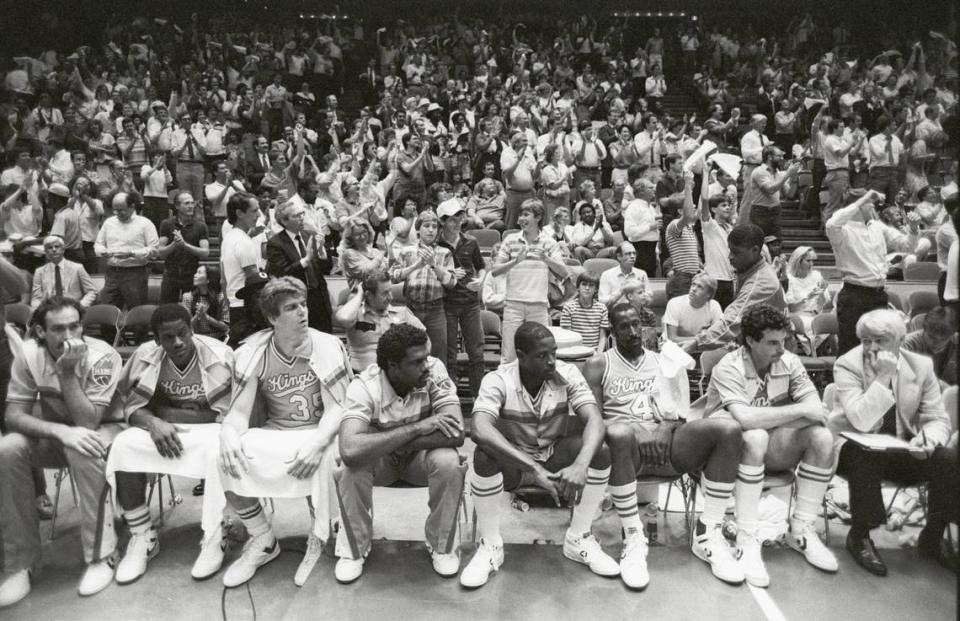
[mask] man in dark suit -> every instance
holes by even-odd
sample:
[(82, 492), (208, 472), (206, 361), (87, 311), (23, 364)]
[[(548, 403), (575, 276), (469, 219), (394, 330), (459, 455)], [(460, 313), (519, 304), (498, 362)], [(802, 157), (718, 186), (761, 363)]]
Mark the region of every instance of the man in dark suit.
[(244, 173), (252, 188), (256, 189), (260, 184), (266, 172), (270, 169), (269, 142), (265, 136), (259, 135), (254, 139), (254, 151), (252, 155), (247, 155), (244, 164)]
[(267, 271), (272, 277), (291, 276), (299, 279), (306, 284), (309, 326), (327, 333), (331, 333), (331, 320), (332, 310), (326, 283), (322, 273), (329, 271), (331, 261), (325, 251), (322, 239), (303, 230), (305, 210), (302, 204), (288, 201), (277, 209), (277, 219), (285, 230), (276, 234), (266, 244)]

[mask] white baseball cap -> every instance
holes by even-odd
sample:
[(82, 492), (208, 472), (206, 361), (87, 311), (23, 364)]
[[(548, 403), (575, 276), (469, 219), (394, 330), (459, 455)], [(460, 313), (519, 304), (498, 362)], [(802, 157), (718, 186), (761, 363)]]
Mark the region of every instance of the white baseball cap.
[(465, 211), (461, 201), (455, 198), (451, 198), (439, 204), (437, 208), (437, 215), (441, 218), (452, 216)]

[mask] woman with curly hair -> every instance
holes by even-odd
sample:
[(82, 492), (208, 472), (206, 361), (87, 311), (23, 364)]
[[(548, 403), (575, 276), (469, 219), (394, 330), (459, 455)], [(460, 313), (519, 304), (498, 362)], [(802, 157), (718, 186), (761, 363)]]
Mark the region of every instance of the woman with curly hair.
[(343, 231), (341, 245), (339, 249), (340, 268), (350, 287), (361, 281), (365, 272), (378, 268), (383, 269), (387, 267), (386, 259), (382, 251), (372, 245), (374, 237), (374, 231), (372, 226), (365, 218), (352, 218), (346, 221)]

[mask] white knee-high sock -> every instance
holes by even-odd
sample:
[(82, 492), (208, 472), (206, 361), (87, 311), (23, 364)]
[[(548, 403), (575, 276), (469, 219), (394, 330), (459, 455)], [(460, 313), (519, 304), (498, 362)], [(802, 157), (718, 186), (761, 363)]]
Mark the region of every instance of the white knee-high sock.
[(476, 515), (478, 536), (487, 543), (493, 545), (502, 545), (502, 538), (500, 532), (500, 503), (503, 490), (503, 477), (501, 472), (488, 477), (484, 477), (474, 474), (471, 481), (471, 489)]
[(814, 522), (818, 516), (820, 507), (833, 473), (831, 468), (821, 468), (800, 462), (797, 473), (797, 494), (792, 517), (794, 521)]
[(251, 537), (255, 537), (269, 533), (271, 529), (270, 524), (260, 504), (258, 503), (250, 507), (241, 510), (237, 510), (237, 513)]
[(756, 533), (759, 528), (759, 501), (762, 493), (765, 470), (764, 465), (752, 466), (740, 464), (735, 485), (737, 525), (739, 529), (751, 533)]
[(129, 510), (123, 510), (123, 516), (129, 528), (131, 534), (145, 534), (150, 531), (153, 527), (150, 515), (149, 508), (145, 504)]
[(637, 486), (635, 480), (629, 483), (617, 486), (611, 485), (609, 488), (619, 518), (624, 531), (629, 532), (633, 531), (642, 532), (642, 523), (639, 517), (638, 503), (637, 498)]
[(700, 483), (704, 501), (703, 511), (700, 516), (700, 520), (706, 527), (712, 527), (722, 522), (724, 517), (725, 511), (731, 495), (733, 494), (735, 485), (733, 482), (716, 482), (708, 480), (705, 474), (702, 474)]
[(569, 530), (572, 535), (579, 537), (590, 532), (592, 522), (599, 506), (601, 505), (610, 475), (610, 467), (600, 470), (588, 467), (587, 476), (587, 482), (582, 493), (580, 501), (574, 508)]

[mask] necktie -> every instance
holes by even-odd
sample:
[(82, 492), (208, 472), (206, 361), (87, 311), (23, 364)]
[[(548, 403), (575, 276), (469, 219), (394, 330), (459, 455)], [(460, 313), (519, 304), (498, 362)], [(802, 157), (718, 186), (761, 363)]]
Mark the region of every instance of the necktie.
[(63, 289), (61, 269), (60, 265), (55, 265), (55, 297), (63, 297)]
[(303, 240), (301, 235), (297, 233), (296, 239), (298, 248), (301, 258), (306, 258), (307, 254)]
[(192, 136), (190, 131), (187, 131), (186, 134), (188, 157), (191, 161), (195, 160), (195, 153), (194, 149)]
[(654, 164), (654, 138), (652, 134), (650, 134), (650, 161), (649, 163), (652, 167)]
[(886, 136), (886, 150), (887, 162), (888, 166), (895, 166), (892, 145), (892, 136)]
[(897, 436), (896, 413), (896, 405), (890, 407), (884, 415), (881, 426), (879, 430), (880, 434), (895, 436)]
[(262, 167), (265, 171), (269, 169), (269, 162), (266, 154), (261, 154), (261, 163)]

